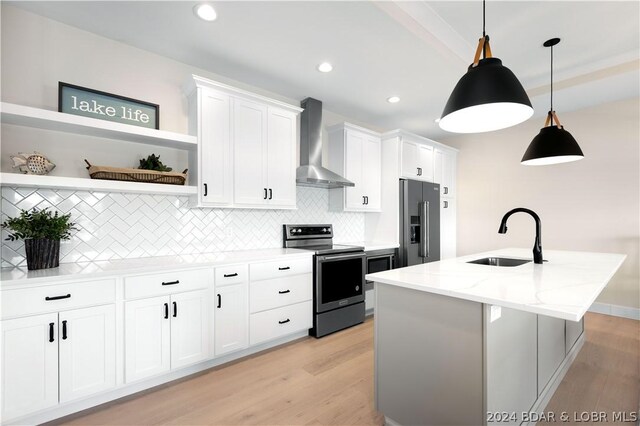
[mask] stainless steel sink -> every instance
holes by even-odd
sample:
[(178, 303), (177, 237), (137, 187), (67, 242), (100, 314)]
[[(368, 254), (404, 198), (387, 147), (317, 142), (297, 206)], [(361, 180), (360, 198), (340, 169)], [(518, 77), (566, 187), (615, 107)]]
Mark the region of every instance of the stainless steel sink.
[(532, 260), (520, 259), (508, 258), (498, 257), (488, 257), (466, 262), (469, 263), (492, 266), (507, 267), (513, 267), (528, 263)]

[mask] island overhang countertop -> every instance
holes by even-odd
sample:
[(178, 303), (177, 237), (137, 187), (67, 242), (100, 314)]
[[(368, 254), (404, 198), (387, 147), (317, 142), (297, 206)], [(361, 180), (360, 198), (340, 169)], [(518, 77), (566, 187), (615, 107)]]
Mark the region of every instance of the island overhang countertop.
[(466, 300), (495, 305), (572, 321), (579, 321), (602, 291), (627, 257), (623, 254), (544, 250), (544, 264), (535, 264), (531, 262), (516, 267), (503, 267), (467, 263), (470, 261), (487, 257), (502, 257), (532, 259), (532, 249), (511, 248), (485, 252), (366, 275), (367, 280)]

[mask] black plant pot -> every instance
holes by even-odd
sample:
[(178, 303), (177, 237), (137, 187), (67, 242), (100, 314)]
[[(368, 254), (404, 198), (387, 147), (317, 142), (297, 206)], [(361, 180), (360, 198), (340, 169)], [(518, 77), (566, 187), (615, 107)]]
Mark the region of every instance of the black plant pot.
[(25, 239), (25, 248), (28, 270), (34, 270), (52, 268), (59, 266), (60, 240), (38, 239)]

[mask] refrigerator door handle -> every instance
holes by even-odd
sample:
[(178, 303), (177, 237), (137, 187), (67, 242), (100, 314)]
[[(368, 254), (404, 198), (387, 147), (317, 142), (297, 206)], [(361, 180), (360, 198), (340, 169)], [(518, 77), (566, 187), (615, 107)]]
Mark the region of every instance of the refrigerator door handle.
[(429, 251), (428, 242), (428, 227), (429, 223), (428, 208), (428, 202), (419, 202), (419, 213), (421, 229), (420, 241), (419, 250), (419, 256), (423, 258), (428, 257), (428, 249)]
[(426, 228), (424, 234), (426, 246), (426, 257), (429, 258), (430, 256), (430, 205), (429, 201), (426, 201)]

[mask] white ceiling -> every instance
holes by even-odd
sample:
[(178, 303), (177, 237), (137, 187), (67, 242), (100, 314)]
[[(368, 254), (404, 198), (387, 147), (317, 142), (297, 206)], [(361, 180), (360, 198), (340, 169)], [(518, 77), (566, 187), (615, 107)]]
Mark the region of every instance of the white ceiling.
[[(184, 62), (293, 99), (301, 99), (310, 96), (321, 99), (329, 110), (384, 129), (402, 128), (436, 138), (444, 136), (433, 120), (439, 116), (451, 90), (470, 62), (481, 30), (481, 2), (370, 2), (366, 1), (352, 2), (213, 2), (220, 18), (211, 24), (194, 17), (192, 8), (197, 3), (167, 1), (145, 2), (82, 1), (48, 2), (17, 2), (13, 5), (79, 28)], [(490, 1), (487, 5), (487, 32), (490, 36), (493, 53), (519, 77), (525, 88), (531, 92), (537, 115), (545, 115), (548, 99), (547, 86), (549, 75), (549, 51), (541, 46), (546, 39), (557, 36), (564, 40), (555, 49), (555, 68), (559, 89), (564, 78), (568, 87), (555, 93), (559, 112), (639, 95), (638, 78), (638, 60), (640, 56), (640, 3), (636, 1), (620, 2), (558, 2)], [(325, 75), (316, 71), (316, 64), (329, 60), (334, 66), (334, 71)], [(394, 94), (400, 97), (401, 103), (389, 104), (385, 100)], [(619, 65), (636, 61), (622, 70)]]

